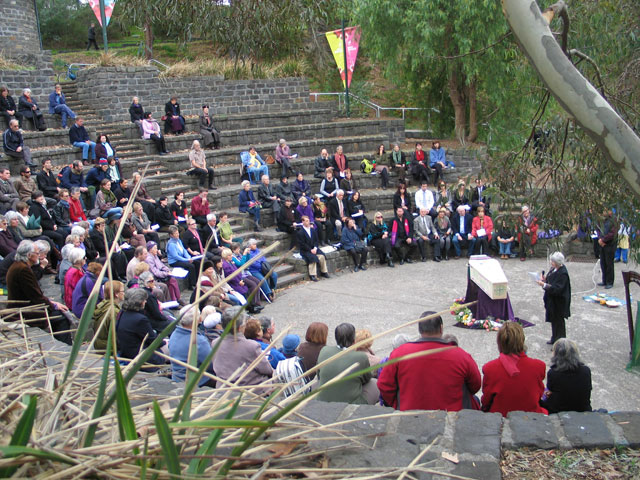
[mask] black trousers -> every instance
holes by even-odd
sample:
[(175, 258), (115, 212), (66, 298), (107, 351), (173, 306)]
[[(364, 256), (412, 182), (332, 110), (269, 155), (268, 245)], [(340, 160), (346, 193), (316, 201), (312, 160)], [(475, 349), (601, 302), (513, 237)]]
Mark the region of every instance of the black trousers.
[(392, 247), (397, 256), (399, 260), (404, 260), (410, 256), (412, 250), (415, 246), (415, 243), (413, 242), (410, 244), (405, 241), (407, 240), (397, 240), (395, 245)]
[(552, 329), (552, 333), (551, 340), (554, 342), (561, 338), (566, 338), (566, 324), (565, 319), (546, 310), (545, 311), (545, 321), (551, 324)]
[(431, 171), (426, 166), (418, 164), (415, 168), (416, 168), (414, 175), (418, 181), (422, 181), (423, 180), (427, 182), (428, 183), (430, 183), (430, 179)]
[[(214, 173), (214, 169), (210, 167), (205, 168), (207, 169), (199, 168), (194, 168), (191, 172), (192, 175), (198, 176), (199, 180), (199, 186), (202, 187), (209, 186), (209, 187), (213, 186)], [(207, 182), (208, 179), (208, 184)]]
[(388, 168), (384, 167), (378, 171), (381, 178), (381, 185), (384, 189), (388, 186), (389, 182), (389, 177)]
[(190, 262), (182, 261), (177, 261), (169, 265), (172, 267), (179, 267), (184, 269), (189, 272), (188, 279), (189, 284), (189, 288), (194, 289), (197, 283), (199, 268), (199, 262), (197, 261)]
[(432, 167), (434, 171), (434, 185), (437, 185), (439, 179), (444, 179), (442, 171), (442, 165), (439, 163), (437, 163)]
[(167, 151), (166, 147), (165, 142), (164, 136), (159, 136), (155, 134), (150, 134), (150, 139), (154, 142), (159, 153), (163, 153)]
[(387, 255), (391, 256), (392, 250), (391, 245), (389, 237), (385, 238), (377, 238), (372, 240), (371, 243), (376, 251), (379, 255), (381, 261), (386, 261)]
[(477, 237), (476, 243), (475, 244), (474, 253), (477, 254), (483, 254), (488, 255), (489, 249), (489, 243), (488, 238), (487, 236), (483, 236), (481, 237)]
[(95, 38), (90, 38), (88, 39), (87, 50), (91, 50), (90, 49), (92, 45), (95, 47), (95, 50), (99, 50), (99, 48), (98, 46)]
[(422, 259), (426, 258), (426, 246), (427, 242), (431, 244), (433, 249), (433, 254), (434, 258), (436, 257), (440, 257), (440, 241), (434, 238), (431, 233), (426, 241), (421, 238), (417, 238), (417, 245)]
[(368, 251), (366, 247), (361, 249), (356, 248), (348, 250), (347, 251), (351, 257), (353, 261), (355, 266), (361, 266), (365, 264), (367, 259)]
[(602, 282), (606, 285), (614, 285), (614, 261), (616, 246), (616, 244), (613, 240), (603, 247), (601, 247), (600, 254), (600, 264), (602, 272)]

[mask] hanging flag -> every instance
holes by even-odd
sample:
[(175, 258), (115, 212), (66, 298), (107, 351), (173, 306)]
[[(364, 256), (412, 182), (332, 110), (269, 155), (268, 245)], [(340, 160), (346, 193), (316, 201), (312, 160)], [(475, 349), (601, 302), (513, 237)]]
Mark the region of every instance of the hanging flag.
[[(347, 86), (350, 86), (356, 61), (361, 33), (360, 26), (345, 28), (345, 40), (347, 53), (346, 57), (347, 61)], [(345, 83), (345, 76), (344, 67), (345, 63), (344, 58), (342, 35), (342, 29), (325, 33), (337, 65), (344, 85)]]
[[(116, 0), (104, 0), (105, 12), (106, 22), (108, 27), (113, 10), (114, 6)], [(89, 3), (97, 19), (102, 27), (102, 23), (100, 7), (100, 0), (89, 0)]]

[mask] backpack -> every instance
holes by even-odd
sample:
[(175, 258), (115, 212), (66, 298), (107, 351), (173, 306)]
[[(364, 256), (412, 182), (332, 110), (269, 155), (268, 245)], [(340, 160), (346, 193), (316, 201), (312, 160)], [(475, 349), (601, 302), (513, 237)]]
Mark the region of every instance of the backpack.
[(281, 361), (277, 363), (275, 374), (278, 382), (284, 384), (292, 383), (286, 388), (282, 392), (285, 397), (289, 397), (299, 390), (305, 387), (307, 381), (302, 376), (304, 372), (304, 367), (299, 357), (295, 356)]
[(72, 165), (66, 165), (61, 169), (56, 178), (57, 184), (61, 184), (64, 173), (72, 167)]
[(372, 172), (374, 167), (374, 165), (366, 158), (362, 160), (360, 164), (360, 168), (363, 173), (368, 174)]

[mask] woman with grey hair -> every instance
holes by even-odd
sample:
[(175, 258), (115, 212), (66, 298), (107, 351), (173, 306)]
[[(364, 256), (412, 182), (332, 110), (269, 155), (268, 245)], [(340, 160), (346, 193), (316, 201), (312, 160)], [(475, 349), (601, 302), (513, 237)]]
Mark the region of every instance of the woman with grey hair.
[(551, 269), (546, 276), (543, 270), (541, 278), (537, 283), (544, 289), (545, 322), (551, 323), (552, 329), (552, 334), (551, 339), (546, 343), (552, 345), (558, 339), (566, 337), (566, 332), (565, 319), (570, 317), (571, 289), (570, 279), (566, 268), (564, 265), (565, 260), (564, 255), (560, 252), (554, 252), (550, 257)]
[(148, 271), (139, 274), (139, 287), (147, 292), (147, 300), (144, 308), (144, 312), (149, 319), (153, 328), (157, 331), (160, 331), (167, 327), (174, 319), (172, 315), (165, 313), (161, 310), (159, 301), (153, 292), (155, 288), (155, 279), (152, 273)]
[(553, 346), (551, 366), (547, 374), (547, 387), (540, 405), (548, 410), (548, 414), (566, 411), (587, 412), (592, 410), (590, 400), (590, 396), (592, 388), (590, 369), (581, 362), (578, 348), (575, 343), (567, 339), (559, 339)]
[[(153, 328), (149, 319), (144, 313), (144, 309), (148, 295), (146, 290), (139, 288), (133, 288), (126, 291), (122, 306), (121, 311), (116, 324), (116, 332), (118, 348), (120, 356), (128, 359), (132, 359), (136, 357), (140, 351), (149, 346), (157, 336), (156, 332)], [(164, 359), (154, 353), (147, 362), (156, 365), (161, 365), (165, 363)]]
[(30, 93), (32, 93), (29, 88), (25, 88), (22, 95), (19, 99), (18, 106), (18, 112), (22, 117), (30, 119), (33, 123), (35, 129), (42, 131), (46, 130), (46, 124), (42, 113), (39, 108), (37, 103)]

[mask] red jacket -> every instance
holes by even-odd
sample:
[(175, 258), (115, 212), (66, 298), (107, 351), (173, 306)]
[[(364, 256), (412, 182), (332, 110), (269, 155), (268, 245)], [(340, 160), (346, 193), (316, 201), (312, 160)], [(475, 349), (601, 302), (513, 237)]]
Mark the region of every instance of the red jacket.
[(72, 222), (86, 221), (87, 219), (82, 207), (82, 205), (79, 199), (77, 200), (70, 198), (68, 202), (70, 207), (69, 210), (70, 214), (70, 218)]
[(191, 216), (205, 216), (209, 214), (210, 210), (208, 200), (202, 200), (201, 196), (196, 196), (191, 203)]
[[(537, 243), (537, 231), (538, 229), (537, 218), (531, 214), (532, 220), (529, 226), (531, 241), (532, 246)], [(519, 218), (519, 224), (521, 229), (524, 229), (524, 220), (521, 214), (518, 218)], [(518, 233), (518, 242), (521, 242), (522, 233)]]
[(457, 411), (462, 409), (475, 407), (472, 397), (481, 387), (481, 378), (477, 364), (469, 354), (454, 344), (445, 342), (438, 338), (430, 338), (407, 343), (394, 350), (389, 358), (398, 358), (412, 353), (453, 346), (444, 351), (394, 363), (383, 368), (378, 379), (378, 387), (385, 403), (399, 410), (440, 410)]
[[(545, 365), (543, 361), (527, 357), (525, 353), (521, 353), (515, 359), (510, 361), (511, 356), (503, 355), (485, 364), (483, 368), (483, 381), (482, 410), (492, 412), (498, 412), (505, 416), (511, 411), (522, 411), (548, 414), (546, 410), (540, 406), (539, 402), (544, 390)], [(511, 376), (507, 371), (511, 362), (519, 372), (514, 372)]]
[(472, 235), (477, 238), (478, 237), (477, 232), (480, 228), (484, 228), (488, 239), (490, 241), (492, 237), (493, 225), (492, 219), (486, 215), (483, 218), (483, 226), (481, 227), (480, 219), (479, 216), (474, 217), (472, 221)]
[(70, 309), (72, 308), (72, 297), (75, 287), (80, 280), (84, 275), (84, 270), (71, 267), (67, 272), (64, 279), (64, 301), (66, 306)]

